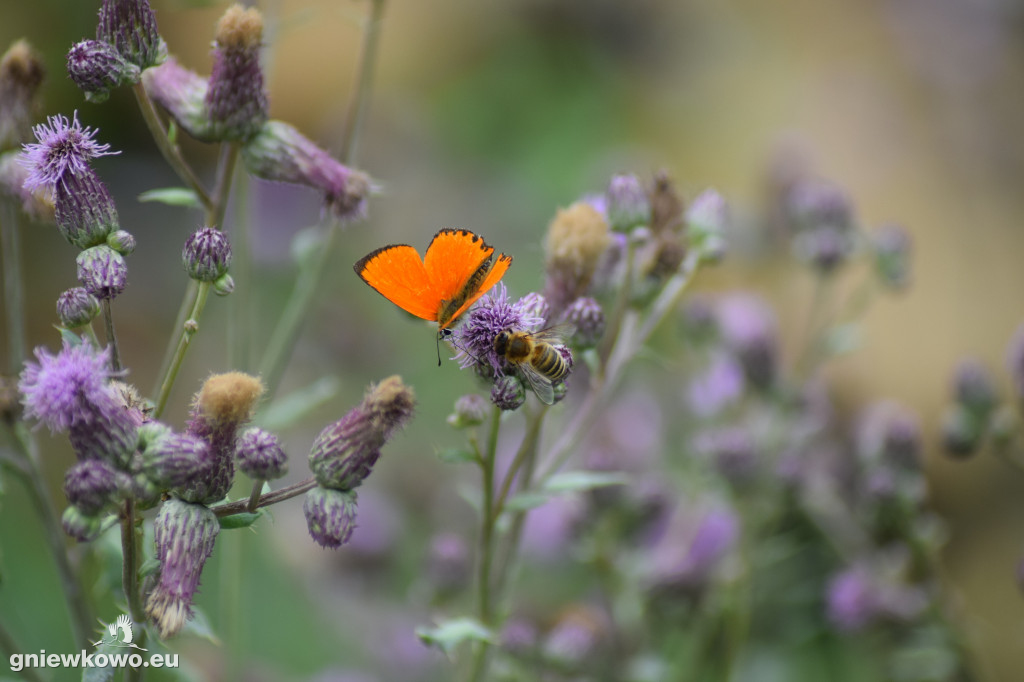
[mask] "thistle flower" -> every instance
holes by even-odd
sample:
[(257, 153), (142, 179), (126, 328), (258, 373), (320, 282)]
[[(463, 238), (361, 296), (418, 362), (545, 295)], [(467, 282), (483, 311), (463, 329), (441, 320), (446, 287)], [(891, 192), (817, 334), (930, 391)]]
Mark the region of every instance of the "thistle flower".
[(257, 133), (266, 121), (268, 105), (259, 60), (259, 51), (263, 26), (261, 13), (255, 8), (246, 9), (237, 4), (230, 7), (219, 21), (214, 46), (213, 66), (205, 99), (212, 137), (219, 140), (247, 140)]
[(588, 203), (578, 202), (565, 209), (559, 210), (549, 226), (545, 241), (545, 264), (546, 276), (544, 294), (551, 307), (552, 315), (557, 317), (570, 302), (588, 292), (594, 273), (602, 255), (611, 243), (608, 224), (605, 218)]
[(453, 413), (446, 419), (450, 425), (458, 429), (471, 427), (480, 425), (485, 421), (488, 409), (486, 400), (478, 394), (468, 394), (460, 397), (456, 402)]
[(80, 460), (89, 459), (103, 459), (112, 463), (119, 468), (125, 469), (137, 446), (138, 440), (138, 428), (142, 422), (143, 416), (138, 409), (127, 407), (119, 399), (112, 387), (108, 385), (105, 391), (85, 407), (86, 418), (70, 425), (69, 438), (72, 446)]
[(524, 404), (526, 399), (526, 391), (521, 380), (517, 376), (511, 375), (507, 375), (498, 378), (492, 387), (491, 394), (491, 400), (494, 405), (504, 411), (512, 411), (516, 410)]
[(883, 284), (894, 290), (903, 290), (908, 286), (910, 279), (910, 258), (912, 247), (910, 235), (903, 227), (893, 224), (886, 224), (874, 231), (871, 237), (871, 241), (875, 256), (875, 268)]
[(836, 627), (845, 632), (854, 632), (862, 629), (878, 617), (880, 609), (877, 596), (874, 591), (870, 574), (862, 567), (857, 566), (846, 570), (833, 577), (827, 587), (827, 608), (829, 618)]
[(165, 426), (163, 432), (157, 437), (150, 437), (141, 453), (142, 471), (148, 480), (159, 489), (164, 490), (197, 483), (211, 477), (216, 463), (211, 446), (208, 442), (194, 435), (173, 432)]
[(173, 57), (166, 60), (163, 64), (142, 72), (142, 82), (147, 93), (152, 100), (161, 105), (181, 128), (194, 138), (203, 141), (213, 141), (211, 130), (211, 123), (207, 115), (205, 102), (208, 90), (208, 83), (206, 79), (183, 67)]
[(854, 223), (852, 206), (846, 193), (838, 186), (828, 182), (819, 180), (803, 180), (795, 183), (790, 190), (786, 199), (786, 208), (793, 225), (797, 231), (818, 229), (823, 226), (829, 226), (842, 230), (849, 230)]
[(127, 283), (127, 267), (121, 254), (106, 245), (102, 244), (87, 249), (81, 252), (76, 259), (78, 280), (88, 292), (100, 299), (113, 299), (123, 291)]
[(369, 474), (380, 455), (380, 450), (395, 431), (405, 425), (412, 417), (415, 405), (415, 394), (396, 374), (369, 388), (361, 404), (352, 409), (340, 420), (324, 428), (313, 444), (309, 458), (310, 468), (320, 485), (327, 488), (345, 491), (357, 488)]
[(83, 288), (75, 287), (65, 291), (58, 297), (56, 306), (58, 318), (62, 326), (68, 329), (76, 329), (88, 324), (99, 315), (101, 311), (99, 301), (91, 294)]
[(571, 339), (574, 346), (581, 348), (587, 348), (594, 347), (601, 338), (605, 329), (605, 318), (603, 310), (597, 301), (589, 297), (581, 297), (573, 301), (561, 316), (565, 323), (572, 325), (573, 331)]
[(27, 361), (19, 379), (19, 388), (27, 417), (38, 419), (54, 432), (67, 431), (72, 425), (91, 421), (94, 414), (92, 405), (111, 401), (107, 382), (111, 374), (109, 366), (110, 350), (96, 351), (89, 343), (73, 346), (65, 342), (61, 351), (57, 355), (50, 354), (45, 347), (37, 347), (34, 352), (39, 363)]
[(161, 638), (166, 639), (178, 633), (191, 615), (191, 605), (198, 586), (204, 564), (212, 554), (220, 528), (216, 515), (207, 507), (172, 498), (162, 504), (154, 523), (156, 557), (161, 563), (159, 581), (147, 600), (146, 613), (158, 628)]
[(139, 67), (125, 59), (114, 46), (106, 42), (95, 40), (85, 40), (74, 45), (67, 54), (67, 70), (71, 79), (83, 92), (87, 101), (93, 103), (101, 103), (108, 99), (111, 90), (122, 85), (138, 83), (141, 71)]
[(81, 542), (88, 542), (97, 538), (101, 531), (104, 518), (102, 516), (86, 514), (73, 505), (69, 505), (63, 513), (61, 521), (63, 529), (71, 537)]
[(544, 318), (535, 313), (544, 307), (537, 304), (540, 296), (523, 298), (515, 303), (511, 302), (504, 284), (500, 283), (489, 293), (484, 295), (469, 312), (464, 323), (453, 332), (452, 341), (457, 349), (456, 358), (463, 369), (483, 364), (484, 375), (498, 375), (510, 373), (511, 369), (505, 359), (497, 354), (494, 348), (495, 337), (501, 332), (510, 330), (535, 331), (544, 323)]
[(206, 441), (210, 446), (214, 461), (213, 471), (207, 479), (194, 481), (175, 491), (182, 499), (190, 502), (209, 503), (222, 499), (232, 485), (235, 469), (234, 460), (237, 430), (250, 420), (256, 404), (265, 391), (264, 384), (257, 378), (238, 371), (210, 376), (204, 383), (200, 391), (195, 395), (186, 432)]
[(103, 0), (99, 15), (99, 21), (96, 34), (98, 40), (108, 43), (116, 48), (120, 55), (140, 69), (146, 69), (162, 62), (166, 57), (166, 45), (158, 33), (155, 15), (147, 0)]
[(24, 185), (29, 189), (52, 189), (68, 175), (81, 175), (88, 171), (88, 159), (119, 153), (109, 151), (109, 145), (95, 142), (96, 129), (80, 126), (76, 110), (71, 121), (62, 115), (48, 117), (47, 123), (34, 126), (33, 132), (38, 142), (25, 144), (21, 163), (30, 171)]
[(774, 382), (777, 371), (778, 355), (778, 334), (774, 316), (769, 308), (755, 297), (736, 293), (720, 301), (716, 311), (717, 324), (727, 349), (733, 353), (743, 367), (746, 378), (752, 386), (763, 389), (768, 387)]
[(81, 173), (66, 173), (56, 185), (54, 189), (55, 217), (58, 228), (64, 238), (71, 244), (81, 249), (85, 249), (106, 244), (111, 235), (119, 231), (119, 219), (115, 204), (106, 187), (92, 169), (87, 166)]
[(256, 176), (267, 180), (304, 185), (318, 190), (323, 193), (325, 206), (335, 218), (343, 222), (350, 222), (364, 218), (367, 212), (368, 198), (373, 188), (370, 178), (361, 172), (350, 168), (337, 161), (290, 125), (281, 121), (271, 120), (265, 124), (257, 135), (246, 142), (242, 149), (242, 157), (248, 171)]
[(24, 142), (30, 135), (33, 111), (37, 108), (37, 94), (44, 78), (45, 72), (41, 58), (26, 40), (18, 40), (13, 43), (0, 59), (0, 149), (11, 148)]
[(236, 455), (239, 467), (246, 475), (255, 480), (272, 480), (282, 477), (287, 471), (287, 456), (281, 447), (277, 437), (271, 433), (259, 428), (248, 428), (239, 438)]
[(226, 274), (232, 258), (232, 251), (226, 235), (221, 231), (211, 227), (203, 227), (195, 232), (187, 239), (182, 252), (182, 259), (183, 265), (190, 278), (203, 282), (215, 282)]
[(337, 548), (348, 542), (355, 527), (357, 495), (354, 490), (344, 491), (316, 486), (305, 495), (304, 512), (310, 536), (321, 546), (327, 548)]
[(729, 507), (717, 503), (696, 508), (691, 505), (686, 505), (677, 510), (670, 520), (664, 533), (652, 550), (647, 579), (651, 588), (657, 592), (674, 592), (695, 593), (705, 588), (712, 580), (715, 572), (736, 545), (740, 534), (740, 523), (735, 513)]
[(651, 207), (647, 193), (639, 179), (634, 174), (621, 174), (612, 176), (605, 194), (606, 200), (607, 221), (612, 230), (623, 232), (627, 232), (636, 227), (650, 224), (651, 218)]
[(75, 464), (65, 473), (64, 490), (67, 500), (86, 516), (94, 516), (116, 502), (119, 488), (118, 471), (108, 462), (98, 459), (86, 459)]
[(687, 387), (687, 402), (695, 416), (707, 418), (719, 413), (727, 406), (736, 402), (743, 394), (745, 387), (743, 368), (727, 353), (716, 353), (709, 362), (707, 368), (691, 380)]

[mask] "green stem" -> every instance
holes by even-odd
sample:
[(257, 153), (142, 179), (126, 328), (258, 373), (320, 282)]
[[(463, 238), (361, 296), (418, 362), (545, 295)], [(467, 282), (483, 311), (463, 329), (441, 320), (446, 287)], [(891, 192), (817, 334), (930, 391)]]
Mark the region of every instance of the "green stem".
[(138, 548), (137, 519), (134, 499), (129, 498), (125, 502), (122, 509), (121, 528), (121, 540), (123, 556), (122, 569), (122, 584), (131, 617), (136, 623), (145, 623), (146, 617), (139, 590), (138, 575), (139, 559)]
[(351, 98), (346, 116), (341, 154), (342, 160), (348, 165), (354, 165), (357, 156), (358, 136), (368, 108), (379, 45), (380, 29), (386, 0), (371, 0), (370, 13), (366, 20), (363, 30), (363, 44), (357, 71), (357, 81), (355, 95)]
[(214, 206), (214, 202), (204, 188), (192, 169), (184, 159), (176, 145), (172, 143), (161, 121), (154, 105), (141, 82), (133, 85), (133, 91), (143, 118), (159, 150), (171, 167), (196, 195), (206, 211), (211, 211)]
[(102, 309), (104, 321), (106, 339), (109, 347), (111, 348), (111, 367), (114, 372), (120, 372), (122, 368), (117, 340), (112, 316), (111, 303), (109, 298), (102, 299)]
[(77, 331), (85, 336), (88, 341), (92, 344), (93, 348), (97, 349), (101, 348), (101, 346), (91, 322), (76, 330)]
[[(17, 644), (11, 632), (4, 623), (0, 620), (0, 648), (10, 657), (22, 653), (22, 649)], [(23, 679), (29, 682), (44, 682), (44, 679), (32, 668), (23, 666), (19, 673)]]
[[(266, 507), (302, 494), (317, 486), (316, 478), (310, 477), (300, 482), (260, 496), (256, 508)], [(229, 516), (240, 513), (249, 511), (250, 499), (245, 499), (234, 502), (226, 503), (212, 507), (211, 510), (219, 517)]]
[(258, 509), (264, 482), (263, 480), (255, 480), (253, 483), (250, 495), (246, 509), (246, 512), (253, 513)]
[(162, 414), (167, 404), (172, 389), (193, 336), (195, 335), (199, 328), (198, 322), (206, 303), (211, 286), (210, 282), (200, 282), (193, 305), (187, 319), (181, 326), (176, 348), (170, 363), (161, 383), (152, 417), (157, 420)]
[(4, 295), (4, 306), (6, 314), (8, 357), (8, 370), (11, 375), (17, 374), (26, 356), (26, 342), (23, 287), (21, 268), (20, 237), (20, 226), (16, 211), (10, 200), (2, 200), (2, 224), (0, 224), (0, 248), (2, 252)]
[(233, 257), (231, 270), (235, 283), (235, 290), (229, 298), (227, 334), (228, 340), (228, 366), (243, 371), (250, 371), (252, 359), (251, 355), (252, 325), (253, 314), (252, 307), (252, 287), (254, 283), (252, 275), (252, 259), (248, 194), (249, 183), (246, 174), (241, 174), (235, 186), (236, 198), (236, 216), (233, 223), (232, 238), (232, 247)]

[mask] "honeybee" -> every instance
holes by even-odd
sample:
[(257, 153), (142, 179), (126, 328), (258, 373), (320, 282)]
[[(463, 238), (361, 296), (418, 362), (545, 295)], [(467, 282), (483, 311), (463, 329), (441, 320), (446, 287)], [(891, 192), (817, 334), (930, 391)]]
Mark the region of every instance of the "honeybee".
[(518, 368), (540, 400), (549, 405), (554, 403), (554, 392), (553, 385), (567, 377), (572, 367), (555, 346), (560, 342), (559, 327), (532, 332), (506, 330), (497, 334), (493, 343), (494, 351), (508, 362)]

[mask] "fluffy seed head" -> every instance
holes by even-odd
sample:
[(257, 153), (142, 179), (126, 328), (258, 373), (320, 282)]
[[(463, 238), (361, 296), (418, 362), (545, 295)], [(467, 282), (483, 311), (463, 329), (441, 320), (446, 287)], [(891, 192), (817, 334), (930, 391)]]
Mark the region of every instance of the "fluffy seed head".
[(611, 243), (608, 224), (604, 216), (591, 205), (583, 202), (578, 202), (565, 209), (559, 210), (549, 226), (545, 242), (546, 276), (544, 294), (551, 306), (553, 313), (560, 313), (571, 301), (587, 292), (596, 268), (602, 255)]
[(195, 396), (194, 405), (203, 419), (218, 424), (240, 424), (249, 420), (258, 401), (266, 390), (259, 378), (240, 372), (229, 372), (227, 373), (211, 375), (204, 383), (200, 391)]
[(357, 498), (355, 491), (343, 491), (316, 486), (305, 495), (304, 512), (310, 536), (322, 547), (333, 549), (337, 548), (348, 542), (356, 526)]
[(37, 94), (45, 76), (45, 71), (41, 58), (26, 40), (18, 40), (13, 43), (0, 59), (0, 149), (7, 149), (21, 144), (30, 137), (32, 115), (37, 106)]
[(237, 4), (230, 7), (219, 21), (214, 49), (213, 67), (205, 102), (211, 126), (211, 134), (215, 139), (236, 140), (247, 140), (257, 133), (266, 121), (268, 105), (259, 58), (259, 51), (263, 25), (261, 13), (255, 8), (246, 9)]

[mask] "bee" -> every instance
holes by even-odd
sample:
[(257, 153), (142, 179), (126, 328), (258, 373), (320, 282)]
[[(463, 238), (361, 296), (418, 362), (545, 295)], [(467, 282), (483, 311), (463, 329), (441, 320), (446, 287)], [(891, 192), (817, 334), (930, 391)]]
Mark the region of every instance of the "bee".
[(555, 346), (559, 343), (559, 327), (532, 332), (505, 330), (496, 335), (493, 344), (494, 351), (512, 365), (516, 367), (526, 379), (535, 393), (542, 402), (549, 405), (554, 403), (554, 394), (553, 385), (566, 378), (571, 369), (571, 365)]

